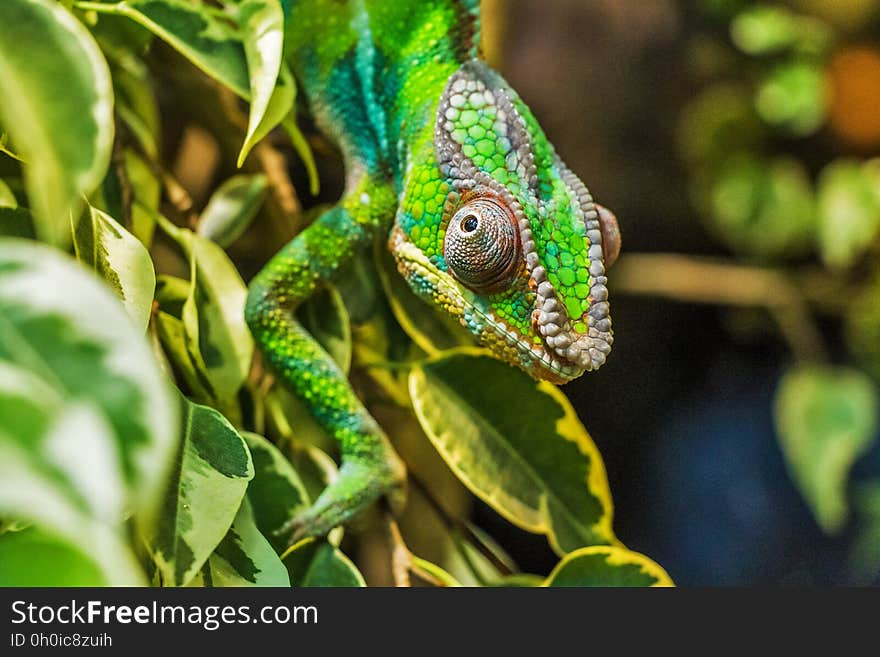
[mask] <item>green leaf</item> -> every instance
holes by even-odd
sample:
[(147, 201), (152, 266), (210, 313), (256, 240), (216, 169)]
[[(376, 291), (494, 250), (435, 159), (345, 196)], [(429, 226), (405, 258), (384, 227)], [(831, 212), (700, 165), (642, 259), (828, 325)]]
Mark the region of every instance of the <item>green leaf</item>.
[(445, 587), (462, 587), (461, 583), (456, 580), (452, 575), (437, 565), (412, 554), (411, 559), (413, 567), (417, 575), (423, 573), (430, 577), (432, 577)]
[(165, 496), (159, 526), (150, 540), (150, 549), (164, 584), (180, 586), (188, 582), (199, 570), (227, 533), (237, 514), (249, 483), (254, 475), (253, 464), (245, 442), (229, 422), (216, 410), (184, 400), (184, 431), (183, 440)]
[(831, 44), (832, 32), (825, 23), (811, 16), (799, 15), (783, 7), (759, 4), (743, 10), (731, 23), (731, 36), (734, 44), (747, 54), (758, 56), (777, 54), (791, 49), (807, 54), (820, 54)]
[[(485, 531), (472, 523), (466, 523), (470, 532), (472, 539), (466, 539), (458, 532), (454, 537), (460, 548), (466, 554), (468, 561), (474, 564), (477, 554), (481, 559), (491, 563), (484, 553), (492, 555), (494, 562), (502, 564), (506, 570), (517, 573), (520, 569), (509, 554)], [(491, 569), (497, 572), (498, 568), (493, 564)], [(478, 545), (482, 547), (482, 551), (478, 549)], [(490, 578), (486, 578), (488, 583)]]
[[(111, 166), (97, 189), (92, 193), (87, 201), (88, 205), (99, 209), (112, 217), (124, 217), (124, 210), (121, 172), (119, 167)], [(75, 227), (79, 217), (71, 215), (71, 225)]]
[(127, 0), (113, 4), (106, 4), (95, 2), (77, 2), (76, 6), (81, 9), (94, 11), (99, 13), (125, 16), (135, 21), (163, 40), (207, 74), (246, 100), (249, 96), (249, 84), (247, 64), (244, 47), (234, 24), (220, 16), (208, 6), (177, 0)]
[(0, 208), (10, 208), (14, 209), (18, 207), (18, 203), (12, 191), (6, 182), (0, 179)]
[(173, 365), (175, 373), (183, 379), (191, 397), (197, 400), (211, 401), (212, 396), (208, 391), (211, 387), (202, 369), (197, 365), (189, 351), (183, 321), (171, 314), (160, 310), (155, 317), (156, 327), (160, 343), (166, 356)]
[(39, 524), (87, 554), (102, 554), (101, 577), (114, 585), (142, 583), (143, 575), (131, 551), (122, 538), (120, 533), (125, 493), (123, 475), (115, 453), (115, 436), (98, 410), (86, 402), (65, 402), (54, 390), (37, 376), (25, 370), (0, 361), (0, 483), (0, 513)]
[(310, 147), (298, 128), (292, 109), (296, 94), (295, 82), (286, 65), (275, 63), (277, 57), (273, 49), (280, 46), (281, 41), (276, 33), (277, 14), (271, 5), (278, 5), (277, 0), (247, 0), (252, 9), (240, 17), (246, 21), (239, 26), (205, 5), (188, 4), (182, 0), (128, 0), (114, 4), (104, 4), (96, 2), (77, 2), (75, 6), (104, 14), (127, 16), (145, 27), (165, 41), (207, 74), (243, 98), (253, 102), (246, 139), (239, 156), (240, 167), (251, 148), (274, 127), (280, 123), (289, 135), (296, 150), (307, 168), (312, 194), (318, 194), (318, 175)]
[(246, 431), (243, 435), (249, 447), (254, 465), (255, 476), (248, 487), (247, 494), (258, 529), (279, 554), (287, 550), (289, 537), (278, 533), (292, 518), (310, 506), (309, 497), (303, 484), (293, 466), (275, 446), (263, 437)]
[(847, 569), (851, 578), (855, 579), (857, 585), (869, 585), (875, 582), (880, 570), (880, 480), (874, 479), (859, 485), (854, 492), (853, 498), (856, 516), (858, 520), (855, 535), (850, 545), (847, 560)]
[(544, 577), (538, 575), (527, 573), (515, 573), (515, 574), (503, 576), (489, 585), (499, 587), (508, 587), (522, 588), (539, 587), (543, 585), (545, 581)]
[(36, 235), (32, 216), (29, 210), (25, 208), (20, 208), (0, 207), (0, 236), (5, 237), (19, 237), (29, 239), (35, 239)]
[(93, 207), (89, 207), (74, 226), (73, 241), (77, 258), (86, 265), (94, 269), (110, 286), (122, 301), (126, 311), (137, 326), (145, 329), (149, 321), (156, 281), (152, 261), (148, 252), (141, 242), (127, 231), (109, 215)]
[(156, 220), (155, 216), (159, 207), (161, 196), (161, 185), (150, 165), (145, 160), (129, 148), (125, 152), (125, 169), (132, 192), (131, 218), (131, 231), (148, 249), (152, 243), (156, 225)]
[(731, 35), (734, 42), (740, 49), (749, 54), (756, 55), (772, 53), (789, 48), (798, 38), (798, 27), (795, 14), (786, 8), (759, 5), (742, 12), (731, 22)]
[(319, 193), (320, 185), (320, 181), (311, 147), (299, 128), (294, 114), (290, 113), (281, 123), (282, 127), (288, 135), (295, 150), (302, 160), (307, 172), (309, 180), (310, 192), (314, 197)]
[(161, 310), (166, 312), (178, 319), (182, 318), (183, 307), (189, 295), (191, 286), (188, 280), (168, 275), (158, 275), (156, 285), (155, 298), (158, 303)]
[[(154, 39), (154, 35), (144, 27), (122, 16), (106, 14), (98, 14), (86, 13), (84, 19), (111, 63), (118, 63), (127, 67), (136, 66), (135, 61), (142, 64), (139, 58), (144, 54)], [(81, 9), (81, 3), (76, 0), (63, 0), (65, 5)]]
[[(286, 64), (282, 63), (279, 77), (264, 115), (255, 130), (249, 141), (244, 144), (238, 160), (238, 166), (243, 165), (245, 159), (253, 146), (261, 140), (272, 130), (287, 120), (295, 124), (295, 109), (294, 105), (297, 93), (295, 78)], [(300, 144), (294, 144), (296, 150), (305, 163), (310, 179), (310, 185), (313, 190), (317, 189), (317, 173), (310, 149), (307, 142)]]
[[(707, 165), (713, 165), (729, 156), (732, 150), (754, 148), (759, 144), (766, 130), (758, 118), (753, 105), (751, 90), (743, 84), (724, 81), (715, 83), (705, 89), (684, 108), (677, 131), (677, 138), (682, 156), (697, 173)], [(702, 185), (697, 190), (703, 192)]]
[[(553, 548), (562, 554), (582, 546), (617, 542), (611, 529), (612, 507), (604, 466), (598, 451), (565, 396), (548, 382), (535, 383), (528, 375), (470, 349), (435, 359), (410, 373), (410, 392), (418, 419), (434, 445), (461, 481), (473, 492), (510, 521), (528, 531), (547, 534)], [(492, 385), (472, 385), (476, 381)]]
[(158, 104), (151, 93), (150, 80), (138, 80), (123, 78), (117, 83), (129, 97), (118, 101), (117, 111), (120, 117), (126, 124), (137, 140), (146, 155), (152, 158), (159, 158), (159, 143)]
[(195, 365), (203, 375), (205, 387), (213, 399), (222, 404), (228, 404), (233, 401), (250, 369), (254, 346), (252, 337), (244, 319), (244, 306), (247, 294), (247, 289), (236, 268), (222, 249), (215, 243), (186, 229), (178, 228), (159, 215), (155, 215), (162, 229), (176, 241), (189, 256), (191, 283), (190, 292), (183, 308), (182, 318), (187, 342), (187, 349)]
[(791, 476), (812, 510), (820, 527), (829, 534), (839, 531), (845, 523), (848, 513), (846, 486), (851, 465), (873, 444), (878, 426), (877, 394), (873, 382), (856, 370), (803, 365), (792, 369), (783, 376), (776, 393), (775, 406), (775, 421), (780, 444)]
[(414, 553), (431, 562), (436, 564), (463, 586), (483, 586), (487, 581), (498, 579), (501, 575), (498, 569), (481, 553), (461, 537), (458, 532), (450, 530), (448, 517), (438, 512), (438, 505), (425, 494), (421, 487), (412, 486), (407, 494), (407, 502), (403, 513), (399, 520), (400, 528), (409, 549)]
[[(26, 162), (24, 166), (25, 186), (40, 238), (63, 247), (70, 241), (69, 220), (82, 208), (82, 195), (91, 192), (101, 181), (109, 165), (113, 138), (113, 93), (108, 67), (95, 41), (81, 23), (59, 4), (50, 0), (4, 0), (0, 5), (0, 87), (3, 91), (3, 101), (0, 105), (0, 119)], [(63, 81), (63, 93), (59, 93), (59, 81)]]
[(711, 185), (710, 214), (717, 232), (732, 249), (746, 254), (765, 258), (801, 255), (812, 242), (816, 225), (814, 196), (807, 173), (797, 160), (786, 158), (765, 161), (750, 154), (738, 154), (730, 157), (721, 167)]
[(134, 512), (139, 523), (148, 526), (159, 501), (176, 436), (177, 408), (146, 339), (132, 324), (118, 300), (97, 277), (65, 255), (32, 241), (0, 239), (0, 431), (0, 513), (35, 522), (89, 554), (102, 554), (100, 566), (111, 583), (139, 583), (142, 575), (120, 532), (124, 512)]
[(333, 285), (328, 284), (318, 293), (312, 296), (297, 309), (297, 316), (309, 332), (334, 359), (344, 373), (349, 373), (352, 357), (352, 342), (350, 322), (347, 310), (339, 292)]
[(570, 553), (557, 565), (545, 582), (545, 586), (556, 587), (669, 587), (674, 585), (671, 579), (664, 569), (646, 556), (619, 546), (593, 546)]
[(832, 267), (848, 267), (873, 244), (880, 230), (880, 161), (865, 163), (852, 160), (837, 160), (825, 167), (818, 180), (818, 213), (819, 229), (817, 241), (823, 260)]
[(281, 558), (289, 572), (291, 585), (302, 587), (366, 587), (363, 577), (352, 562), (337, 547), (323, 540), (305, 539), (289, 549)]
[(236, 7), (238, 22), (241, 29), (249, 76), (251, 105), (246, 137), (238, 157), (237, 166), (241, 167), (252, 147), (287, 116), (293, 105), (296, 91), (291, 76), (287, 75), (277, 91), (276, 84), (282, 69), (282, 61), (284, 26), (284, 14), (279, 0), (244, 0)]
[(307, 444), (289, 449), (289, 459), (303, 485), (309, 499), (316, 499), (324, 489), (336, 478), (339, 471), (335, 462), (326, 452), (313, 445)]
[(272, 546), (258, 529), (247, 497), (245, 497), (230, 529), (207, 561), (208, 573), (201, 584), (206, 584), (209, 577), (211, 586), (220, 587), (251, 586), (282, 587), (290, 587), (289, 575), (286, 568)]
[[(109, 59), (116, 102), (116, 113), (125, 124), (143, 152), (152, 159), (159, 160), (161, 135), (158, 103), (154, 91), (154, 82), (144, 61), (127, 50), (108, 49), (98, 34), (98, 39)], [(131, 26), (151, 36), (147, 31), (121, 17), (103, 16), (98, 24), (102, 25), (108, 20), (115, 20), (114, 33), (124, 34), (122, 27)]]
[(873, 278), (849, 305), (846, 312), (846, 338), (850, 350), (860, 366), (873, 376), (875, 380), (880, 381), (880, 272), (875, 272)]
[(11, 149), (8, 144), (8, 136), (6, 132), (0, 131), (0, 153), (1, 153), (10, 158), (19, 162), (23, 162), (22, 158), (14, 152)]
[(793, 135), (801, 137), (813, 134), (823, 123), (826, 113), (826, 85), (823, 71), (817, 64), (796, 61), (780, 65), (774, 68), (760, 85), (755, 99), (757, 112), (763, 119), (772, 125), (780, 127)]
[(203, 238), (194, 235), (190, 247), (191, 291), (183, 309), (183, 321), (190, 352), (199, 356), (216, 399), (222, 401), (233, 400), (249, 371), (253, 354), (253, 340), (244, 320), (244, 307), (247, 290), (237, 271), (220, 247)]
[(267, 187), (267, 179), (263, 174), (234, 176), (222, 183), (213, 194), (201, 215), (197, 229), (198, 234), (217, 243), (222, 247), (228, 247), (246, 230), (262, 205)]
[[(504, 575), (495, 562), (490, 559), (472, 543), (457, 532), (452, 536), (455, 550), (469, 571), (477, 586), (490, 586), (502, 580)], [(455, 564), (456, 558), (449, 556), (448, 560)]]
[(164, 377), (154, 361), (147, 341), (132, 325), (117, 299), (96, 277), (71, 259), (34, 243), (16, 240), (0, 240), (0, 359), (37, 374), (63, 399), (88, 402), (100, 409), (118, 438), (118, 448), (130, 495), (126, 505), (137, 507), (152, 500), (159, 488), (170, 452), (174, 449), (178, 412)]
[(89, 556), (74, 545), (64, 540), (50, 535), (35, 527), (31, 527), (20, 531), (3, 533), (0, 537), (0, 587), (57, 587), (108, 586), (109, 584), (101, 569)]

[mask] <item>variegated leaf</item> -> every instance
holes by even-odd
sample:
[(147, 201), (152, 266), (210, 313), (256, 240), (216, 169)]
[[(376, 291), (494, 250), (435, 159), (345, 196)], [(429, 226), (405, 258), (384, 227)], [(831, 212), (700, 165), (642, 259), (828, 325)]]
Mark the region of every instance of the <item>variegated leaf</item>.
[(455, 474), (472, 491), (510, 521), (528, 531), (547, 534), (554, 549), (564, 554), (584, 545), (616, 543), (611, 527), (612, 505), (602, 457), (566, 398), (556, 387), (546, 382), (536, 383), (527, 375), (474, 350), (464, 350), (434, 359), (410, 372), (410, 391), (415, 411), (426, 433)]
[(109, 583), (138, 583), (141, 574), (120, 532), (124, 512), (134, 511), (138, 520), (147, 525), (158, 503), (177, 433), (177, 407), (144, 336), (135, 329), (118, 300), (94, 274), (58, 251), (29, 241), (0, 239), (0, 512), (37, 523), (87, 553), (107, 554), (101, 565)]
[(324, 540), (304, 539), (281, 556), (289, 572), (292, 585), (304, 587), (362, 587), (367, 586), (362, 575), (351, 561), (339, 548)]
[(271, 443), (262, 436), (246, 431), (243, 435), (247, 443), (253, 460), (255, 475), (248, 487), (247, 493), (256, 526), (278, 553), (283, 552), (288, 546), (287, 541), (289, 537), (278, 533), (296, 514), (309, 507), (309, 497), (299, 476), (290, 461)]
[[(24, 161), (25, 186), (40, 238), (58, 245), (67, 245), (70, 239), (69, 222), (71, 214), (77, 216), (82, 205), (82, 195), (90, 193), (101, 181), (109, 165), (114, 132), (112, 86), (108, 66), (97, 44), (86, 28), (60, 3), (50, 0), (4, 0), (0, 5), (0, 87), (3, 91), (0, 106), (0, 121), (11, 136)], [(63, 83), (63, 93), (59, 93), (59, 81)]]
[(155, 273), (149, 253), (142, 243), (109, 215), (94, 207), (90, 207), (74, 225), (73, 241), (76, 254), (78, 259), (95, 270), (110, 286), (121, 299), (126, 310), (137, 326), (145, 329), (150, 317), (155, 286)]
[(188, 582), (199, 570), (227, 533), (237, 514), (254, 473), (252, 461), (244, 440), (226, 419), (214, 409), (184, 400), (184, 428), (183, 441), (166, 494), (159, 525), (150, 542), (150, 547), (163, 584), (180, 586)]
[(621, 546), (594, 546), (574, 551), (566, 556), (556, 567), (543, 585), (553, 587), (669, 587), (674, 585), (672, 580), (663, 568), (647, 557), (639, 553), (631, 551)]
[(265, 586), (290, 587), (289, 576), (287, 570), (276, 552), (263, 534), (257, 528), (249, 500), (245, 497), (232, 525), (226, 535), (209, 558), (196, 580), (190, 583), (204, 586), (227, 587)]
[(82, 6), (98, 13), (125, 16), (135, 21), (163, 40), (207, 74), (222, 83), (243, 98), (249, 98), (249, 79), (244, 47), (234, 27), (214, 14), (209, 6), (178, 0), (127, 0), (117, 3), (104, 3), (92, 2)]

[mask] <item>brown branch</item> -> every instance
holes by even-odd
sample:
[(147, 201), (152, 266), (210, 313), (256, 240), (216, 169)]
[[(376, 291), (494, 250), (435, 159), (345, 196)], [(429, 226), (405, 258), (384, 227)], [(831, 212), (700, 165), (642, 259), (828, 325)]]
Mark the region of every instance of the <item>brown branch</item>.
[(427, 486), (409, 470), (407, 476), (408, 483), (421, 491), (423, 496), (429, 503), (446, 527), (457, 531), (470, 540), (471, 544), (503, 575), (509, 575), (514, 574), (510, 567), (500, 559), (491, 550), (487, 549), (478, 535), (465, 523), (459, 521), (451, 516), (447, 510), (432, 496)]
[(156, 178), (161, 183), (168, 201), (174, 209), (186, 222), (188, 226), (193, 227), (197, 224), (198, 216), (194, 209), (194, 203), (188, 192), (164, 166), (160, 161), (146, 153), (142, 152), (145, 161)]
[(820, 310), (827, 311), (842, 304), (847, 296), (829, 282), (827, 276), (810, 272), (803, 274), (796, 283), (794, 277), (778, 269), (737, 264), (714, 259), (674, 254), (630, 254), (622, 257), (611, 274), (614, 289), (617, 293), (662, 297), (682, 302), (765, 308), (770, 312), (792, 349), (799, 358), (810, 360), (825, 359), (827, 355), (822, 339), (811, 313), (810, 303), (818, 304)]
[[(269, 214), (279, 233), (290, 236), (295, 228), (293, 217), (301, 213), (302, 207), (294, 186), (287, 171), (287, 158), (273, 146), (270, 139), (263, 139), (252, 148), (261, 169), (265, 174), (276, 205)], [(240, 129), (243, 135), (247, 132), (248, 116), (241, 109), (238, 98), (230, 90), (222, 89), (219, 93), (222, 109), (230, 121)]]
[(410, 587), (411, 583), (409, 574), (412, 567), (412, 563), (411, 554), (402, 537), (399, 527), (390, 510), (386, 510), (386, 528), (391, 550), (391, 571), (395, 587)]
[(290, 218), (302, 212), (302, 207), (296, 191), (287, 171), (287, 158), (272, 146), (269, 140), (264, 139), (255, 146), (254, 152), (273, 192), (279, 207), (286, 217)]

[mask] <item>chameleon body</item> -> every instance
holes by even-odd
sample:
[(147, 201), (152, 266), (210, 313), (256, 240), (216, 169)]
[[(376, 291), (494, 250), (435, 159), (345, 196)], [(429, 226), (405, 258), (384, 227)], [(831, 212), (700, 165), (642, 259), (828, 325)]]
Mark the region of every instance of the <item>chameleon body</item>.
[(392, 501), (404, 485), (405, 470), (382, 430), (366, 410), (333, 360), (293, 317), (296, 306), (332, 278), (357, 252), (379, 239), (386, 240), (399, 269), (417, 295), (459, 320), (495, 355), (538, 378), (563, 383), (603, 364), (612, 342), (603, 250), (617, 252), (614, 216), (595, 205), (585, 186), (559, 159), (531, 112), (504, 80), (478, 58), (479, 0), (292, 0), (286, 3), (285, 49), (318, 126), (339, 144), (346, 165), (346, 189), (340, 201), (282, 249), (251, 282), (245, 318), (271, 368), (341, 445), (341, 474), (292, 525), (293, 538), (325, 533), (386, 493)]

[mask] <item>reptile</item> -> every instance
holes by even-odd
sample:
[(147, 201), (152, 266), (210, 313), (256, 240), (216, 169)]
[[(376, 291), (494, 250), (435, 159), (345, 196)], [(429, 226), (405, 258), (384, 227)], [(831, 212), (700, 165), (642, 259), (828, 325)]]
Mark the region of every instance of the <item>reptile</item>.
[(494, 357), (519, 367), (535, 378), (561, 384), (603, 365), (613, 343), (606, 273), (620, 246), (614, 214), (596, 204), (586, 186), (564, 165), (528, 107), (498, 73), (479, 58), (480, 19), (479, 0), (285, 0), (285, 52), (317, 127), (339, 145), (347, 172), (343, 197), (277, 253), (250, 282), (245, 310), (246, 321), (269, 367), (339, 444), (341, 461), (338, 477), (287, 528), (291, 540), (323, 535), (383, 496), (393, 504), (401, 502), (406, 470), (379, 424), (372, 418), (333, 359), (295, 318), (295, 308), (337, 275), (361, 251), (378, 239), (386, 242), (399, 271), (417, 295), (464, 325)]

